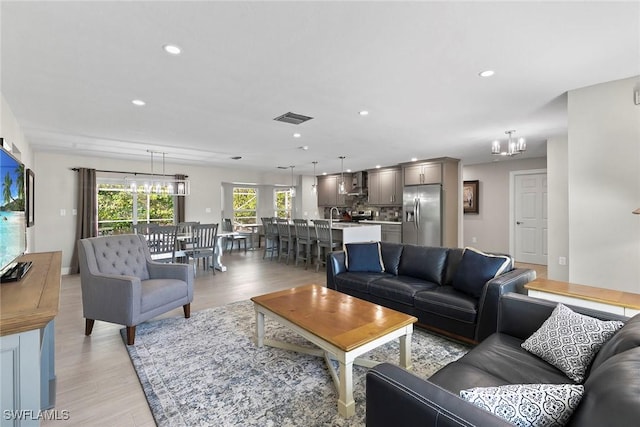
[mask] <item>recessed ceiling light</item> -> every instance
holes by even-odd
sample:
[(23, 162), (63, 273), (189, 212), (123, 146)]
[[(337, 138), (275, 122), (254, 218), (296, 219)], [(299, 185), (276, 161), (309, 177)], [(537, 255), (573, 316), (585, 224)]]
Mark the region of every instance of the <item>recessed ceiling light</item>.
[(294, 133), (293, 136), (295, 138), (300, 138), (301, 136), (301, 134), (299, 133)]
[(306, 151), (309, 149), (309, 146), (306, 145), (298, 147), (300, 149)]
[(145, 106), (146, 104), (143, 100), (137, 99), (135, 99), (131, 101), (134, 105), (139, 106)]
[(167, 44), (168, 45), (164, 45), (163, 48), (165, 51), (166, 52), (173, 55), (179, 55), (181, 52), (181, 48), (175, 45)]
[(327, 172), (323, 172), (322, 175), (327, 175)]
[(369, 111), (365, 110), (363, 110), (359, 112), (359, 115), (364, 116), (365, 116), (369, 115)]
[(417, 161), (417, 159), (418, 158), (414, 157), (412, 158), (411, 159), (412, 163), (413, 162)]
[(496, 73), (492, 70), (486, 70), (479, 73), (479, 76), (484, 77), (490, 77), (494, 75)]
[(375, 168), (379, 168), (377, 169), (381, 168), (381, 165), (376, 165)]
[(347, 172), (349, 173), (353, 171), (350, 169), (346, 169), (346, 173)]

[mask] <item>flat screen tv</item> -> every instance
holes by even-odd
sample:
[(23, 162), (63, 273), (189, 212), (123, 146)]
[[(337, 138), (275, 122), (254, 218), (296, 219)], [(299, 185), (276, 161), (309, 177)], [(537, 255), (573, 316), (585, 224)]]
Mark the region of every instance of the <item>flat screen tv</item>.
[(15, 262), (17, 258), (25, 252), (26, 248), (25, 178), (24, 165), (2, 147), (0, 155), (0, 181), (3, 185), (0, 200), (0, 273), (3, 280), (19, 280), (19, 274), (10, 270), (24, 269), (24, 265)]

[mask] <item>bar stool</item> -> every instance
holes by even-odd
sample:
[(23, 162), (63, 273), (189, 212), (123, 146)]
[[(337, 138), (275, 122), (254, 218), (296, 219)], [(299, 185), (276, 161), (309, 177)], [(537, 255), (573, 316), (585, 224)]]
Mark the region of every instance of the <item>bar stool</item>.
[(333, 241), (331, 225), (330, 220), (313, 220), (316, 233), (317, 243), (318, 246), (316, 271), (319, 270), (320, 265), (326, 265), (326, 260), (328, 252), (331, 252), (342, 245), (342, 242), (338, 241)]
[(309, 265), (312, 261), (311, 254), (313, 245), (317, 240), (314, 233), (313, 238), (311, 237), (309, 223), (307, 219), (293, 219), (296, 233), (296, 251), (295, 255), (296, 257), (295, 266), (297, 266), (299, 260), (305, 261), (305, 271)]
[(265, 217), (261, 218), (265, 235), (265, 246), (263, 254), (263, 258), (264, 260), (268, 252), (270, 256), (270, 260), (273, 260), (274, 254), (279, 254), (279, 235), (277, 226), (276, 219), (271, 217)]
[(295, 246), (295, 237), (291, 233), (291, 227), (288, 220), (280, 218), (276, 218), (279, 238), (279, 247), (278, 262), (284, 256), (286, 255), (286, 264), (289, 265), (289, 259), (291, 255), (294, 251)]

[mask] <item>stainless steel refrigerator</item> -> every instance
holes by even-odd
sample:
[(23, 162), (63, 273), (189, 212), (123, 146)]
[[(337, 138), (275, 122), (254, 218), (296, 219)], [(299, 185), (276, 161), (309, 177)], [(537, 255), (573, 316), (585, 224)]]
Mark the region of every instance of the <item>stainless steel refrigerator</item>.
[(426, 246), (442, 246), (442, 232), (441, 228), (442, 222), (442, 186), (438, 184), (427, 185), (405, 186), (403, 190), (403, 211), (402, 234), (402, 242)]

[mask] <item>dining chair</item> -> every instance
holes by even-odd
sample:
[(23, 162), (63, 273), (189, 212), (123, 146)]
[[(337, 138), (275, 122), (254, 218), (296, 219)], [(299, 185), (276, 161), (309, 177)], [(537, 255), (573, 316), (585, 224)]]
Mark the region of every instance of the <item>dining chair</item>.
[(331, 225), (330, 220), (313, 220), (316, 234), (317, 244), (317, 258), (316, 271), (318, 271), (321, 265), (326, 265), (326, 260), (328, 253), (341, 246), (342, 242), (333, 240)]
[(289, 259), (291, 255), (294, 251), (295, 239), (291, 232), (291, 226), (288, 220), (281, 218), (276, 219), (279, 240), (279, 244), (278, 261), (280, 261), (283, 256), (286, 256), (286, 264), (289, 265)]
[(156, 226), (154, 227), (150, 227), (146, 235), (146, 239), (152, 259), (159, 262), (175, 262), (176, 256), (184, 258), (184, 252), (176, 253), (177, 239), (177, 226)]
[[(234, 235), (226, 236), (225, 238), (226, 242), (230, 242), (230, 246), (229, 250), (230, 254), (233, 250), (234, 242), (238, 242), (238, 250), (240, 250), (240, 242), (243, 242), (244, 246), (244, 251), (246, 254), (247, 248), (247, 234), (236, 234)], [(222, 230), (225, 232), (235, 232), (234, 228), (231, 218), (223, 218)]]
[(215, 253), (218, 224), (215, 224), (201, 224), (193, 225), (192, 228), (191, 240), (188, 247), (185, 251), (186, 257), (194, 259), (194, 271), (196, 271), (196, 263), (199, 264), (200, 260), (204, 260), (203, 270), (211, 267), (215, 275), (215, 269), (213, 266)]
[(293, 219), (296, 235), (295, 267), (297, 266), (299, 261), (304, 261), (306, 270), (312, 261), (311, 252), (312, 254), (312, 246), (316, 243), (317, 239), (314, 233), (312, 238), (308, 221), (307, 219)]
[(273, 260), (274, 254), (277, 255), (279, 252), (279, 235), (277, 226), (276, 219), (272, 217), (265, 217), (261, 218), (263, 225), (265, 236), (265, 246), (263, 254), (263, 258), (264, 260), (268, 252), (270, 256), (270, 260)]

